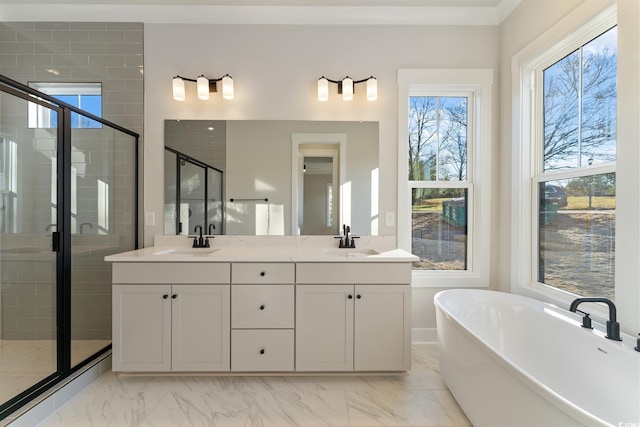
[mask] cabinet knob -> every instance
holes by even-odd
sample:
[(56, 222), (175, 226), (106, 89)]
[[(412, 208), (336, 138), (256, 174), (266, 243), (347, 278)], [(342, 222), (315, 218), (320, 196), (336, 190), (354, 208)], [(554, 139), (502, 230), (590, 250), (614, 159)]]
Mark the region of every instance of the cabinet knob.
[(260, 310), (264, 310), (265, 309), (265, 305), (263, 304), (259, 306)]
[(177, 298), (177, 294), (172, 294), (171, 298), (172, 296), (172, 299), (176, 299)]
[(260, 276), (264, 277), (266, 274), (265, 270), (264, 272), (263, 270), (261, 273), (260, 271)]
[(353, 297), (353, 295), (349, 294), (348, 297), (348, 299), (352, 299)]
[(260, 352), (261, 355), (265, 354), (265, 349), (261, 349)]
[(362, 297), (359, 293), (356, 298), (359, 299), (363, 298)]
[(163, 299), (166, 299), (170, 296), (168, 294), (163, 294)]

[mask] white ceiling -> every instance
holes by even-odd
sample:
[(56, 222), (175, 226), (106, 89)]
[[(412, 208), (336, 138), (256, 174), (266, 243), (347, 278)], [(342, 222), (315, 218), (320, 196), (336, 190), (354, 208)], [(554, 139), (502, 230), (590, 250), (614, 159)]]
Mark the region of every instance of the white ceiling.
[(0, 0), (0, 21), (105, 21), (159, 23), (210, 23), (233, 24), (277, 24), (414, 25), (497, 25), (512, 12), (522, 0), (66, 0), (62, 3), (55, 0)]

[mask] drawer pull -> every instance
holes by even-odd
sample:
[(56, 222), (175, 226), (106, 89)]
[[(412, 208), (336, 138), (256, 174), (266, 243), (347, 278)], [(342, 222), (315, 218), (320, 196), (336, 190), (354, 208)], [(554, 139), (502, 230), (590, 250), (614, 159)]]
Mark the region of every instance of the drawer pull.
[(169, 295), (167, 294), (163, 294), (163, 299), (168, 299)]
[(363, 298), (362, 297), (359, 293), (356, 298), (359, 299)]
[(172, 294), (171, 298), (172, 296), (172, 299), (176, 299), (177, 298), (177, 294)]
[(265, 309), (265, 305), (263, 304), (259, 306), (260, 310), (264, 310)]
[(261, 273), (260, 271), (260, 276), (264, 277), (266, 274), (265, 270), (264, 272), (263, 270)]
[(349, 294), (348, 297), (348, 299), (352, 299), (353, 297), (353, 295)]
[(260, 352), (261, 355), (265, 354), (265, 349), (261, 349)]

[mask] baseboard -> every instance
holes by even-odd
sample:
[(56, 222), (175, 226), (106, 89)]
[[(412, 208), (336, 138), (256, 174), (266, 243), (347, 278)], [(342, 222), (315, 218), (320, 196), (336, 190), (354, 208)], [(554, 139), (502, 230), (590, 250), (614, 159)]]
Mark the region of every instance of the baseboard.
[(96, 380), (103, 374), (111, 370), (111, 354), (110, 352), (84, 368), (71, 378), (67, 379), (63, 384), (56, 386), (53, 390), (49, 391), (7, 418), (0, 423), (1, 426), (20, 427), (32, 427), (41, 422), (72, 399), (90, 384)]
[(438, 341), (437, 332), (437, 328), (412, 328), (412, 343), (437, 343)]

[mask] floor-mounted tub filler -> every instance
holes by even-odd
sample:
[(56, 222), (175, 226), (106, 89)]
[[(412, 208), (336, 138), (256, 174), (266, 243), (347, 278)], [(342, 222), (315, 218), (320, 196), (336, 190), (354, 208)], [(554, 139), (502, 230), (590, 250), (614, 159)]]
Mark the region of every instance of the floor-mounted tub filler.
[(606, 340), (603, 328), (589, 329), (581, 327), (580, 316), (550, 304), (514, 294), (482, 290), (455, 289), (439, 292), (435, 298), (440, 355), (441, 372), (452, 393), (475, 427), (498, 427), (527, 426), (531, 427), (612, 426), (619, 427), (640, 426), (640, 352), (634, 350), (636, 338), (621, 333), (622, 341)]

